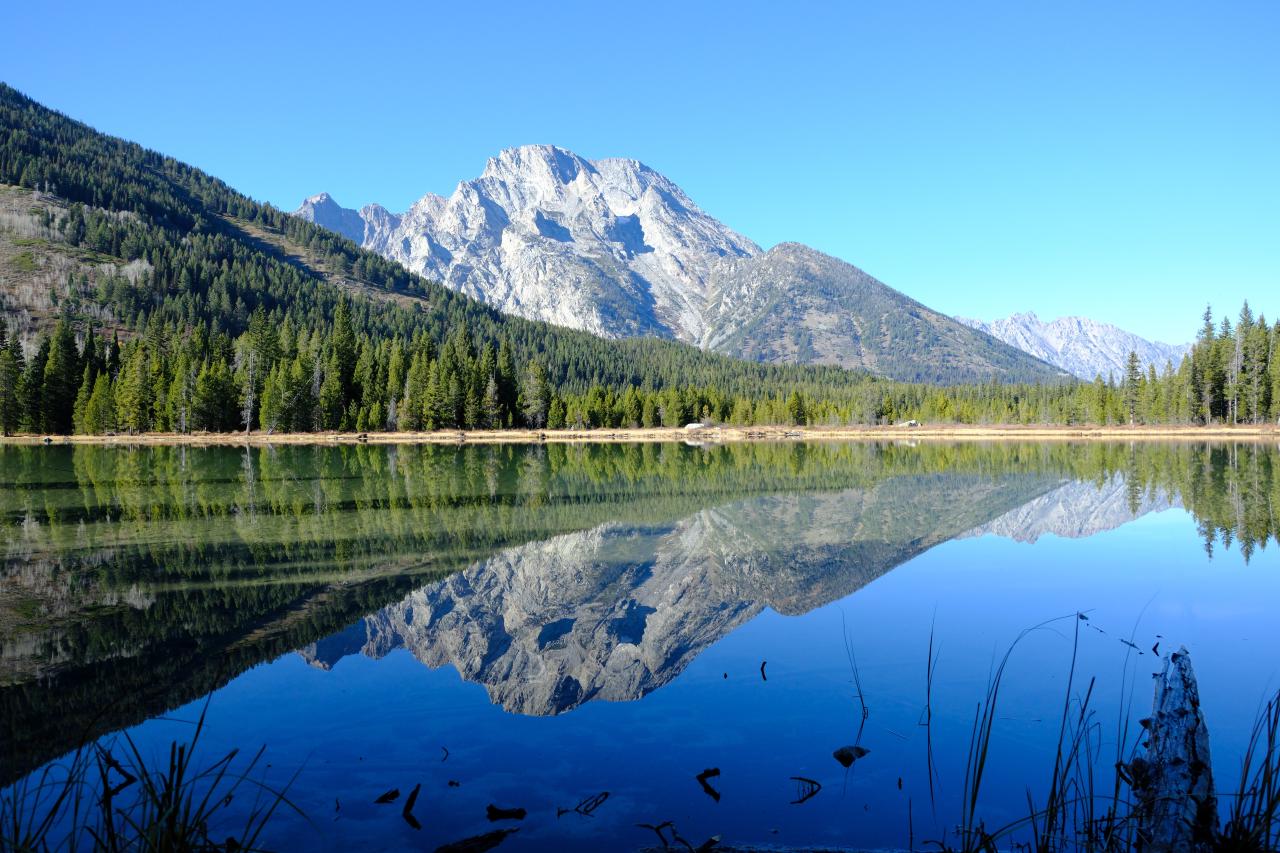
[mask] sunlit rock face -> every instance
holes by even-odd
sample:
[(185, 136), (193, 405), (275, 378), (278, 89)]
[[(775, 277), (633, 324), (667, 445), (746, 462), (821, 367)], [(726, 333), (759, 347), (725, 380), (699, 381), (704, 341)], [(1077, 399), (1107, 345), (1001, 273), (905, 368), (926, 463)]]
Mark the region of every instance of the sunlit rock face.
[(375, 204), (357, 211), (337, 207), (326, 193), (306, 200), (296, 214), (338, 232), (424, 276), (482, 300), (503, 311), (614, 337), (650, 334), (696, 342), (703, 330), (703, 302), (708, 279), (718, 261), (759, 254), (759, 247), (701, 211), (672, 181), (637, 161), (626, 159), (589, 160), (547, 144), (506, 149), (490, 160), (479, 178), (461, 183), (448, 198), (428, 193), (401, 215)]

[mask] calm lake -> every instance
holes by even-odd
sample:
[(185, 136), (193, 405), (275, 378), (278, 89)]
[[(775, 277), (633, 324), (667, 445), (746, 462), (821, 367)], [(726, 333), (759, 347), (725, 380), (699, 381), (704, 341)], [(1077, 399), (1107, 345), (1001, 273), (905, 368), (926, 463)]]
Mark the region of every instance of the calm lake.
[[(280, 810), (263, 840), (278, 850), (425, 850), (508, 827), (501, 850), (661, 848), (652, 826), (669, 821), (695, 847), (713, 834), (737, 844), (919, 849), (957, 825), (972, 725), (993, 670), (1023, 630), (1004, 677), (978, 811), (990, 827), (1020, 819), (1048, 788), (1075, 649), (1074, 700), (1089, 693), (1090, 749), (1101, 788), (1110, 793), (1121, 731), (1149, 713), (1157, 654), (1186, 646), (1197, 671), (1220, 793), (1232, 791), (1255, 714), (1280, 684), (1280, 547), (1280, 451), (1230, 444), (828, 444), (275, 447), (229, 448), (0, 447), (3, 566), (0, 570), (0, 785), (13, 785), (97, 738), (119, 750), (126, 734), (159, 764), (207, 710), (198, 754), (211, 763), (231, 749), (266, 751), (257, 771), (306, 813)], [(488, 820), (487, 805), (528, 810), (524, 820)], [(400, 815), (408, 792), (420, 783), (414, 827)], [(832, 754), (844, 745), (868, 750), (847, 769)], [(402, 796), (389, 806), (373, 801), (392, 788)]]

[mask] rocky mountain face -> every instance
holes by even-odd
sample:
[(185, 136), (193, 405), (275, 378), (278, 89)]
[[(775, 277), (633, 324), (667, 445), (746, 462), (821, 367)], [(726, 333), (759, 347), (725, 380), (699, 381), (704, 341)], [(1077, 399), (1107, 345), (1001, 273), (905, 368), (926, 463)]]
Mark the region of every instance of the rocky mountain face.
[(728, 354), (761, 360), (841, 365), (895, 378), (958, 382), (982, 379), (1051, 379), (1057, 372), (1042, 362), (913, 301), (854, 267), (799, 244), (783, 243), (767, 252), (702, 211), (676, 184), (638, 161), (626, 159), (589, 160), (554, 146), (536, 145), (505, 150), (490, 160), (479, 178), (462, 182), (448, 198), (428, 193), (401, 215), (374, 204), (357, 211), (340, 207), (327, 193), (307, 198), (295, 214), (341, 233), (390, 259), (505, 312), (585, 330), (605, 337), (650, 336), (670, 338)]
[(1148, 340), (1112, 325), (1081, 317), (1062, 317), (1046, 323), (1031, 312), (1015, 314), (989, 323), (973, 319), (957, 318), (962, 323), (987, 333), (1010, 345), (1060, 368), (1081, 379), (1092, 380), (1097, 376), (1121, 378), (1126, 374), (1129, 352), (1136, 352), (1144, 370), (1151, 364), (1160, 372), (1168, 361), (1176, 368), (1190, 348), (1190, 344), (1172, 345)]
[(428, 193), (401, 215), (375, 204), (356, 211), (341, 209), (325, 194), (306, 200), (296, 214), (346, 235), (410, 269), (484, 301), (505, 312), (582, 329), (607, 337), (658, 335), (696, 342), (705, 328), (700, 297), (713, 267), (722, 259), (759, 255), (760, 248), (701, 211), (675, 184), (637, 161), (620, 159), (587, 160), (563, 149), (542, 145), (509, 149), (490, 159), (479, 179), (460, 183), (449, 198)]
[(1023, 376), (1050, 379), (1054, 373), (1042, 364), (1028, 364), (1025, 355), (904, 296), (858, 268), (799, 243), (782, 243), (762, 254), (723, 263), (713, 271), (708, 292), (705, 330), (699, 346), (761, 361), (828, 364), (867, 369), (875, 374), (905, 381), (952, 382), (998, 377)]
[(310, 664), (326, 669), (347, 654), (362, 653), (376, 658), (405, 647), (427, 666), (453, 665), (465, 679), (484, 684), (493, 702), (511, 711), (536, 715), (557, 714), (594, 699), (621, 701), (639, 698), (673, 679), (706, 647), (769, 607), (783, 614), (801, 614), (846, 596), (919, 553), (1039, 496), (1058, 485), (1056, 479), (1035, 475), (1002, 481), (983, 476), (900, 477), (869, 488), (755, 498), (700, 512), (672, 524), (645, 526), (608, 524), (503, 551), (370, 616), (345, 631), (300, 650)]

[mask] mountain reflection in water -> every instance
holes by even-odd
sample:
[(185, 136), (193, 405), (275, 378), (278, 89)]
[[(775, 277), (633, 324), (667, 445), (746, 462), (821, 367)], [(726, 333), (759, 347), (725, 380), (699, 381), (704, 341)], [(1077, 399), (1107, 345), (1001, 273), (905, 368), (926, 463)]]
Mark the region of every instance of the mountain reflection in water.
[(765, 611), (799, 616), (844, 598), (947, 540), (993, 535), (1026, 543), (1054, 537), (1087, 537), (1170, 508), (1183, 508), (1196, 519), (1201, 548), (1238, 547), (1246, 559), (1275, 536), (1280, 493), (1274, 450), (1248, 445), (994, 444), (823, 444), (434, 447), (126, 448), (90, 447), (0, 448), (4, 556), (0, 571), (0, 782), (9, 782), (84, 742), (164, 714), (293, 649), (314, 667), (328, 668), (353, 653), (378, 659), (402, 647), (428, 667), (448, 666), (485, 689), (491, 703), (522, 715), (556, 715), (594, 700), (635, 701), (670, 683), (707, 649)]

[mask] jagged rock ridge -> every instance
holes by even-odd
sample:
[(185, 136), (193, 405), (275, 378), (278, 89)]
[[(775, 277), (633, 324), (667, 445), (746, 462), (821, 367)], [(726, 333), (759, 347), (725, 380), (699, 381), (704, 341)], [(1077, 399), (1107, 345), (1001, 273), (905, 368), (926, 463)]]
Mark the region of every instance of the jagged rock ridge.
[[(722, 259), (757, 255), (759, 247), (701, 211), (674, 183), (635, 160), (609, 159), (590, 161), (551, 145), (533, 145), (505, 150), (489, 160), (480, 178), (460, 183), (449, 198), (428, 193), (403, 214), (394, 214), (379, 205), (368, 205), (358, 212), (337, 207), (325, 193), (307, 200), (296, 214), (346, 235), (410, 269), (484, 301), (505, 312), (583, 329), (608, 337), (658, 335), (696, 342), (704, 329), (700, 300), (713, 266)], [(352, 223), (363, 222), (362, 233)]]
[(985, 332), (1006, 343), (1062, 369), (1081, 379), (1091, 380), (1098, 376), (1120, 379), (1126, 374), (1129, 352), (1136, 352), (1144, 371), (1152, 364), (1161, 372), (1168, 362), (1176, 368), (1190, 348), (1190, 344), (1173, 345), (1146, 339), (1112, 325), (1082, 317), (1062, 317), (1045, 323), (1032, 312), (1018, 313), (989, 323), (967, 318), (956, 318), (962, 323)]
[(766, 251), (702, 211), (675, 183), (636, 160), (617, 158), (590, 160), (551, 145), (531, 145), (503, 151), (489, 162), (479, 178), (461, 182), (448, 198), (428, 193), (401, 215), (374, 204), (357, 211), (343, 208), (325, 193), (306, 199), (295, 214), (338, 232), (412, 270), (509, 313), (585, 330), (607, 337), (652, 336), (671, 338), (732, 355), (762, 360), (841, 365), (900, 379), (967, 381), (983, 379), (1052, 379), (1058, 371), (1022, 352), (916, 303), (855, 267), (793, 242)]

